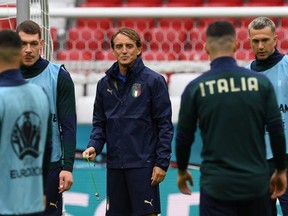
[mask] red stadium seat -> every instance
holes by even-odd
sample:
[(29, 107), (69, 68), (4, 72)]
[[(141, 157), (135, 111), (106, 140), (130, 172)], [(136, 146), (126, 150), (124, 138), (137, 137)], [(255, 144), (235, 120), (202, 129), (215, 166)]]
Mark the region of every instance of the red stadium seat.
[(247, 51), (238, 49), (235, 53), (235, 58), (238, 60), (244, 60), (248, 59), (249, 52)]
[(209, 57), (205, 50), (189, 50), (187, 51), (182, 51), (178, 56), (178, 60), (187, 61), (200, 61), (198, 60), (208, 61), (209, 59)]
[(247, 38), (247, 40), (241, 42), (241, 48), (245, 50), (251, 50), (252, 49), (250, 43), (250, 42)]
[(159, 50), (151, 50), (147, 51), (144, 51), (142, 54), (142, 56), (143, 60), (150, 61), (169, 61), (169, 60), (173, 61), (177, 58), (175, 53), (171, 52), (166, 52)]
[(285, 4), (285, 0), (248, 0), (245, 5), (246, 6), (284, 6)]
[(160, 7), (164, 6), (162, 0), (126, 0), (126, 4), (125, 2), (124, 6), (129, 7)]
[(114, 24), (114, 20), (111, 18), (78, 18), (76, 24), (77, 26), (82, 27), (86, 27), (106, 30), (112, 28), (113, 28)]
[(76, 28), (72, 28), (68, 29), (67, 37), (67, 41), (66, 44), (67, 48), (72, 49), (73, 45), (73, 43), (78, 41), (80, 39), (79, 32), (80, 27), (79, 29), (75, 27)]
[(160, 28), (156, 28), (151, 31), (151, 41), (149, 41), (150, 43), (150, 49), (153, 50), (160, 50), (161, 48), (161, 44), (165, 39), (165, 32)]
[(199, 56), (199, 60), (204, 60), (208, 61), (209, 59), (209, 55), (205, 52), (207, 51), (204, 51), (200, 52)]
[(190, 49), (194, 50), (197, 50), (197, 52), (204, 50), (204, 45), (206, 38), (205, 32), (206, 30), (205, 28), (201, 28), (197, 29), (196, 28), (192, 30), (188, 36), (186, 47), (189, 51)]
[(170, 7), (194, 7), (203, 6), (203, 5), (205, 1), (206, 0), (167, 0), (167, 1), (165, 5), (165, 6)]
[(53, 50), (59, 49), (58, 48), (58, 34), (57, 36), (58, 29), (55, 27), (51, 27), (50, 30), (51, 37), (53, 45)]
[(160, 28), (156, 28), (151, 31), (152, 37), (152, 38), (150, 42), (150, 49), (153, 50), (161, 50), (167, 52), (179, 52), (184, 49), (185, 44), (186, 42), (187, 36), (185, 32), (180, 30), (176, 31), (174, 29), (170, 28), (162, 28), (158, 27)]
[(191, 61), (195, 60), (195, 56), (197, 55), (197, 51), (190, 50), (188, 51), (183, 51), (179, 53), (178, 60), (183, 61)]
[(16, 28), (16, 18), (9, 18), (7, 19), (0, 19), (0, 29), (10, 29), (15, 30)]
[(57, 60), (67, 61), (71, 60), (74, 61), (85, 60), (89, 61), (94, 60), (94, 56), (92, 51), (86, 50), (71, 49), (69, 50), (60, 50), (58, 51)]
[(160, 18), (158, 19), (159, 27), (164, 28), (174, 28), (176, 31), (181, 30), (185, 30), (190, 31), (194, 26), (194, 22), (196, 21), (192, 18)]
[(237, 40), (244, 41), (248, 40), (248, 29), (243, 27), (239, 27), (241, 28), (236, 28), (236, 36)]
[(73, 27), (68, 30), (67, 47), (69, 49), (90, 49), (94, 50), (98, 48), (102, 48), (103, 49), (105, 48), (105, 44), (104, 33), (100, 31), (90, 28), (82, 27), (84, 28), (78, 27)]
[(119, 18), (118, 21), (118, 27), (126, 27), (134, 29), (137, 31), (141, 31), (141, 32), (149, 30), (154, 27), (155, 19), (153, 18)]
[(239, 21), (240, 27), (247, 28), (249, 24), (250, 24), (253, 19), (255, 19), (255, 17), (243, 17), (239, 18)]
[(285, 39), (281, 40), (279, 45), (280, 49), (285, 50), (287, 51), (288, 49), (288, 39)]
[(212, 23), (213, 22), (220, 20), (224, 20), (228, 21), (232, 23), (236, 26), (237, 24), (237, 19), (233, 18), (220, 18), (216, 17), (218, 18), (199, 18), (197, 25), (198, 25), (198, 28), (204, 28), (206, 29), (208, 25)]
[(86, 2), (83, 2), (78, 5), (80, 7), (119, 7), (123, 6), (122, 4), (122, 0), (86, 0)]
[(279, 25), (283, 28), (288, 28), (288, 17), (281, 17), (279, 21)]
[[(7, 18), (2, 17), (1, 19), (0, 17), (0, 30), (4, 29), (8, 29), (15, 30), (16, 28), (16, 17), (5, 17)], [(2, 1), (2, 3), (0, 5), (1, 8), (6, 10), (9, 11), (11, 7), (12, 8), (16, 8), (16, 3), (9, 3), (9, 1)], [(4, 3), (5, 2), (7, 3)]]
[(223, 7), (230, 7), (234, 6), (233, 7), (237, 6), (238, 7), (243, 6), (243, 0), (228, 0), (230, 1), (226, 0), (207, 0), (207, 3), (206, 1), (205, 6), (214, 7), (220, 6)]
[(103, 51), (99, 51), (95, 53), (95, 59), (98, 60), (105, 60), (116, 61), (116, 59), (114, 55), (113, 54), (112, 50), (101, 50)]
[(276, 28), (276, 30), (277, 40), (280, 41), (284, 39), (288, 33), (288, 29), (287, 31), (284, 27), (278, 27), (280, 28)]
[(248, 60), (254, 60), (255, 58), (255, 53), (253, 51), (249, 51)]

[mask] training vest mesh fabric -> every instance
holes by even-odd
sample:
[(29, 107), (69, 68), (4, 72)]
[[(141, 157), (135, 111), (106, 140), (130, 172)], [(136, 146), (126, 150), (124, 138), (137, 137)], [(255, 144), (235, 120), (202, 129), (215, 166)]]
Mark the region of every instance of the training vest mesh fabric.
[(55, 162), (60, 160), (62, 153), (61, 147), (61, 143), (59, 129), (59, 124), (57, 112), (57, 87), (58, 75), (60, 70), (61, 64), (57, 64), (49, 62), (48, 66), (41, 73), (36, 76), (32, 78), (27, 79), (30, 83), (34, 83), (42, 87), (48, 96), (50, 103), (50, 108), (52, 115), (53, 113), (52, 122), (52, 130), (53, 136), (51, 162)]
[(0, 87), (0, 155), (1, 161), (0, 166), (1, 174), (0, 183), (1, 187), (0, 194), (0, 215), (14, 215), (32, 213), (43, 211), (43, 187), (42, 166), (47, 132), (47, 128), (50, 111), (47, 97), (39, 86), (26, 83), (20, 86)]

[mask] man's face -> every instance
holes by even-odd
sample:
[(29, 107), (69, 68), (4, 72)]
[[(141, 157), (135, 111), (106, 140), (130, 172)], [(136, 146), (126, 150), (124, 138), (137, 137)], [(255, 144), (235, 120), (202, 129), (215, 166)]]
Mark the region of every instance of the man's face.
[(275, 50), (276, 42), (276, 35), (272, 32), (270, 27), (266, 27), (262, 29), (253, 29), (253, 27), (250, 31), (249, 38), (251, 47), (253, 50), (258, 60), (264, 60), (266, 59), (271, 55), (272, 55)]
[(128, 37), (120, 33), (114, 38), (114, 42), (113, 53), (117, 60), (120, 67), (124, 67), (126, 68), (132, 65), (135, 60), (136, 60), (138, 54), (139, 55), (141, 52), (141, 48), (138, 48), (136, 45), (135, 41), (132, 40)]
[(26, 34), (25, 32), (21, 31), (20, 30), (19, 35), (22, 41), (22, 64), (26, 66), (30, 66), (34, 65), (37, 60), (39, 59), (43, 45), (44, 41), (40, 39), (38, 34)]

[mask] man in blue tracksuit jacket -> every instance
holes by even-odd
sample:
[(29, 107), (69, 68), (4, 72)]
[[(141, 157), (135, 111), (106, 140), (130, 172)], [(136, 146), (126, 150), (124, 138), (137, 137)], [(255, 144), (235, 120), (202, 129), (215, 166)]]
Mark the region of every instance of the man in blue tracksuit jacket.
[(111, 44), (114, 54), (117, 60), (107, 72), (105, 77), (98, 82), (93, 115), (93, 128), (88, 147), (83, 153), (83, 157), (88, 157), (89, 160), (94, 160), (96, 155), (100, 154), (105, 143), (107, 143), (107, 210), (106, 215), (121, 215), (125, 216), (134, 215), (156, 215), (160, 213), (159, 183), (164, 179), (168, 168), (171, 156), (171, 143), (173, 135), (173, 126), (171, 120), (171, 103), (169, 97), (167, 85), (163, 76), (153, 71), (145, 66), (140, 56), (142, 51), (142, 45), (139, 36), (134, 30), (126, 28), (122, 28), (112, 37)]

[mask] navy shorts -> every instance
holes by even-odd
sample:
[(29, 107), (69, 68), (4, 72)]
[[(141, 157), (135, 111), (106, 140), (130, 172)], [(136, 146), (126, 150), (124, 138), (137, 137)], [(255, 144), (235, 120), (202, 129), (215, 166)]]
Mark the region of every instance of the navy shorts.
[(160, 204), (159, 185), (155, 186), (151, 186), (152, 168), (147, 168), (121, 169), (107, 169), (107, 192), (106, 215), (109, 216), (136, 216), (150, 214), (154, 213), (156, 214), (160, 214)]
[(200, 216), (271, 216), (270, 196), (268, 192), (263, 196), (253, 200), (234, 201), (228, 200), (224, 201), (222, 200), (216, 199), (207, 194), (203, 189), (201, 189), (200, 196)]
[(46, 195), (47, 202), (45, 212), (41, 215), (44, 216), (61, 216), (62, 214), (63, 204), (62, 193), (59, 193), (59, 188), (58, 190), (59, 184), (59, 175), (62, 170), (60, 166), (59, 168), (57, 168), (49, 170), (48, 178), (47, 178), (45, 191)]

